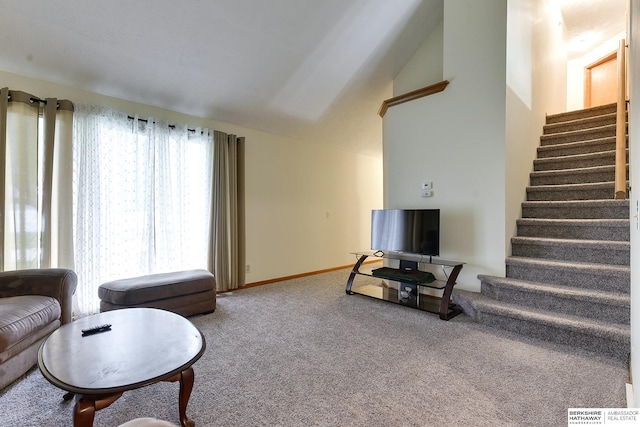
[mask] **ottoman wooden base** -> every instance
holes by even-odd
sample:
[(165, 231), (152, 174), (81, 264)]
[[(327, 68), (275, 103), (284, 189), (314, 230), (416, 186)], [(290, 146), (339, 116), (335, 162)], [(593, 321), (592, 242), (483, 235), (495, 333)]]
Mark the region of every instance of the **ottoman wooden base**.
[(98, 294), (101, 300), (100, 305), (101, 312), (122, 308), (143, 307), (165, 309), (184, 316), (213, 312), (216, 307), (215, 278), (211, 273), (205, 270), (189, 270), (185, 271), (149, 275), (112, 281), (103, 284), (99, 287)]

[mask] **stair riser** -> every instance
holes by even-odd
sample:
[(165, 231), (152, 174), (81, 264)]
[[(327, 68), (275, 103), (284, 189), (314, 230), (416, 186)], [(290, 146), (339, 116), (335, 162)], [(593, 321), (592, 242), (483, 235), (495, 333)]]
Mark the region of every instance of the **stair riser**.
[(617, 108), (616, 104), (607, 104), (609, 105), (600, 106), (587, 109), (574, 111), (551, 115), (547, 116), (546, 123), (549, 124), (558, 123), (577, 120), (599, 116), (602, 115), (617, 113)]
[(517, 226), (517, 235), (524, 237), (554, 238), (565, 239), (599, 240), (622, 241), (629, 241), (630, 236), (629, 225), (623, 226), (616, 225), (614, 226), (603, 226), (561, 225), (529, 224), (523, 225), (521, 224)]
[(607, 138), (616, 136), (616, 131), (615, 124), (611, 126), (606, 126), (599, 128), (550, 135), (544, 135), (540, 137), (540, 145), (544, 146), (584, 141), (596, 139)]
[(572, 219), (625, 219), (629, 218), (629, 209), (628, 205), (610, 206), (595, 206), (552, 207), (542, 206), (522, 206), (522, 218)]
[(611, 151), (615, 151), (616, 141), (615, 143), (615, 138), (606, 138), (606, 139), (582, 142), (574, 144), (565, 144), (553, 146), (541, 147), (538, 148), (537, 157), (539, 159), (576, 155), (597, 153)]
[(596, 301), (587, 301), (577, 300), (563, 296), (527, 292), (529, 291), (502, 287), (489, 283), (483, 281), (481, 285), (481, 293), (496, 300), (521, 305), (532, 308), (550, 311), (569, 315), (573, 315), (615, 323), (625, 324), (629, 324), (630, 320), (630, 310), (629, 306), (618, 306)]
[(606, 199), (613, 199), (614, 195), (614, 185), (612, 184), (604, 188), (584, 189), (573, 189), (569, 187), (566, 187), (554, 189), (544, 189), (532, 187), (527, 189), (527, 201), (572, 201), (583, 200)]
[(630, 345), (629, 339), (620, 339), (606, 338), (588, 335), (580, 331), (576, 331), (565, 329), (559, 329), (553, 326), (531, 322), (521, 319), (516, 319), (509, 317), (505, 317), (498, 314), (482, 312), (478, 314), (477, 321), (481, 323), (518, 333), (524, 335), (573, 347), (580, 348), (623, 361), (628, 360)]
[[(546, 171), (569, 170), (583, 168), (609, 166), (615, 166), (615, 152), (605, 152), (592, 155), (588, 155), (580, 157), (559, 157), (534, 160), (534, 171)], [(628, 162), (628, 153), (627, 155), (627, 164)]]
[(543, 135), (550, 135), (556, 133), (561, 133), (582, 130), (616, 124), (616, 113), (605, 115), (571, 121), (544, 125), (543, 130)]
[(623, 250), (618, 250), (602, 248), (578, 247), (574, 246), (554, 245), (543, 245), (512, 242), (512, 256), (556, 260), (580, 262), (598, 264), (629, 265), (630, 261), (629, 249)]
[[(547, 185), (555, 185), (578, 184), (586, 183), (609, 182), (615, 181), (615, 173), (614, 168), (608, 168), (605, 170), (593, 172), (588, 171), (584, 172), (559, 173), (553, 174), (543, 174), (543, 175), (532, 173), (530, 176), (530, 186)], [(627, 180), (628, 178), (628, 171), (627, 173)]]
[(552, 284), (560, 286), (573, 286), (585, 289), (590, 289), (626, 293), (630, 293), (630, 274), (599, 274), (585, 270), (576, 271), (572, 269), (567, 269), (559, 267), (550, 267), (542, 268), (535, 266), (531, 266), (506, 264), (506, 277), (516, 279)]

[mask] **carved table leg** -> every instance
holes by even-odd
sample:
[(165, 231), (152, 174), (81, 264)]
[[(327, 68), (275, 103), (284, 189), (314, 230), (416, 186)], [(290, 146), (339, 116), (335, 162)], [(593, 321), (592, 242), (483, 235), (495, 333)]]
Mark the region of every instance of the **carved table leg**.
[(114, 393), (116, 394), (94, 396), (96, 395), (82, 395), (77, 397), (74, 413), (74, 427), (91, 427), (93, 424), (95, 413), (96, 411), (107, 407), (121, 397), (123, 393)]
[(187, 417), (186, 410), (194, 382), (194, 372), (192, 367), (190, 367), (178, 374), (165, 380), (165, 381), (172, 382), (179, 381), (180, 385), (179, 404), (179, 413), (181, 425), (183, 427), (195, 427), (195, 422)]
[(93, 425), (94, 418), (96, 409), (95, 406), (95, 400), (81, 398), (76, 401), (74, 413), (74, 427), (89, 427)]
[(193, 386), (194, 382), (194, 370), (190, 367), (181, 373), (180, 386), (179, 406), (179, 410), (180, 420), (182, 427), (195, 427), (195, 422), (189, 419), (186, 415), (186, 410), (187, 406)]

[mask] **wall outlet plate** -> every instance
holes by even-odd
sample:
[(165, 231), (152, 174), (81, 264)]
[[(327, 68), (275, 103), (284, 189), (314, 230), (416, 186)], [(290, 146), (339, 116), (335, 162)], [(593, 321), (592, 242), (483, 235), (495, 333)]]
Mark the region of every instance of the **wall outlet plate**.
[(429, 190), (422, 190), (422, 197), (426, 198), (434, 196), (433, 195), (433, 191)]
[(433, 185), (432, 182), (428, 181), (429, 182), (423, 182), (422, 185), (422, 189), (424, 190), (428, 190), (432, 189)]

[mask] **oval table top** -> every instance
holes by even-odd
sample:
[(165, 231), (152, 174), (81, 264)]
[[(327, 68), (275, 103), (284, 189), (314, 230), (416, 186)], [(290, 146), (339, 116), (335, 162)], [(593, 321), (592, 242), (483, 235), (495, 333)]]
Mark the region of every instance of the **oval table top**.
[[(38, 365), (45, 378), (59, 388), (78, 394), (101, 394), (116, 393), (137, 388), (173, 377), (191, 366), (204, 352), (206, 345), (201, 331), (187, 319), (177, 314), (164, 310), (148, 308), (131, 308), (110, 311), (78, 319), (57, 329), (41, 345), (38, 355)], [(111, 324), (111, 330), (83, 337), (81, 330), (104, 324)]]

